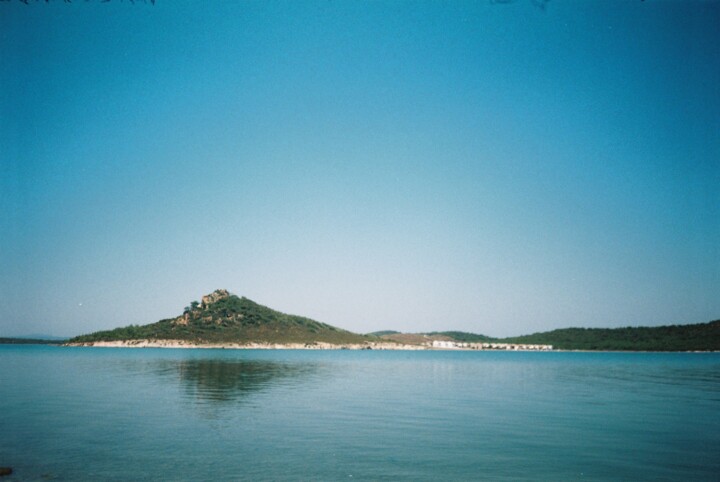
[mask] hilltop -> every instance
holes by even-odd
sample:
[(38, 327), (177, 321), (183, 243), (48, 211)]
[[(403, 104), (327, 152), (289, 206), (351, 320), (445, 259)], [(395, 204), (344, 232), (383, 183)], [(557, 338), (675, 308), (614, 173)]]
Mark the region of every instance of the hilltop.
[(143, 326), (132, 325), (107, 331), (101, 331), (69, 339), (70, 344), (135, 340), (181, 340), (196, 344), (236, 343), (241, 344), (257, 343), (276, 344), (302, 344), (323, 343), (340, 345), (345, 344), (362, 344), (379, 339), (357, 334), (323, 323), (308, 318), (282, 313), (245, 298), (233, 295), (223, 288), (203, 297), (200, 302), (194, 301), (179, 316)]

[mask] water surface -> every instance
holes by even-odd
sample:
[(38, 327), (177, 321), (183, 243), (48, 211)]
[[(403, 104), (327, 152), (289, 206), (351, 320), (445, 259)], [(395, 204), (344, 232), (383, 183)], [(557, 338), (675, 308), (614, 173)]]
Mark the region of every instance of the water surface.
[(490, 478), (512, 480), (718, 480), (720, 459), (720, 354), (428, 352), (72, 348), (0, 345), (0, 464), (14, 467), (15, 473), (9, 480), (474, 480)]

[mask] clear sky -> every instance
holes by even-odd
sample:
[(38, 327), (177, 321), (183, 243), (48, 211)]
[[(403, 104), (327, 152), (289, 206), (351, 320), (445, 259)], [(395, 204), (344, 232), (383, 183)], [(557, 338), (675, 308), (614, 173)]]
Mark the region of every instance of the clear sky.
[(532, 1), (188, 1), (32, 2), (0, 1), (0, 336), (40, 333), (68, 336), (175, 316), (190, 302), (220, 287), (284, 312), (303, 315), (356, 332), (458, 330), (504, 337), (570, 326), (604, 327), (697, 323), (720, 317), (720, 1), (551, 1), (542, 9)]

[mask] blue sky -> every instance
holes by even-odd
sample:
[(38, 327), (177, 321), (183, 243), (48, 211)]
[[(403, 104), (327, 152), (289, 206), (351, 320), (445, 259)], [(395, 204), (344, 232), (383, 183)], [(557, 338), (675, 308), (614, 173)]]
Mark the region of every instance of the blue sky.
[(550, 1), (543, 10), (530, 2), (378, 2), (208, 2), (158, 0), (154, 5), (116, 1), (0, 3), (0, 289), (0, 336), (33, 333), (71, 335), (176, 316), (186, 304), (219, 287), (279, 310), (304, 315), (357, 332), (393, 329), (412, 332), (457, 329), (501, 337), (571, 326), (604, 327), (706, 322), (720, 317), (720, 29), (720, 3), (684, 1)]

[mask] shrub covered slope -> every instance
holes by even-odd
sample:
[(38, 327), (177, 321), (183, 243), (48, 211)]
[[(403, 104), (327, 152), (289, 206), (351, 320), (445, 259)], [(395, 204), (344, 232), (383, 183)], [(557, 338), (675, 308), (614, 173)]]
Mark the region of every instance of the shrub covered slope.
[(322, 342), (340, 344), (370, 342), (370, 337), (356, 334), (308, 318), (285, 314), (258, 304), (244, 297), (238, 297), (223, 290), (218, 290), (204, 297), (202, 303), (194, 302), (186, 308), (184, 314), (177, 317), (142, 326), (132, 325), (107, 331), (102, 331), (76, 337), (70, 340), (71, 343), (83, 343), (99, 341), (112, 341), (142, 339), (186, 340), (198, 343), (301, 343)]

